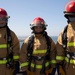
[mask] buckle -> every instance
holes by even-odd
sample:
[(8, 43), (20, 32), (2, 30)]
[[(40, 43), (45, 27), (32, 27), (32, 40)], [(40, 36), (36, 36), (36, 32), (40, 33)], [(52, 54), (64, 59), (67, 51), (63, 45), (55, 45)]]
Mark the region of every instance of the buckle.
[(75, 59), (75, 56), (72, 56), (73, 59)]
[(3, 58), (3, 60), (7, 60), (7, 58)]
[(0, 58), (0, 60), (7, 60), (7, 58)]
[(44, 56), (32, 56), (32, 59), (35, 60), (40, 60), (44, 58)]
[(70, 58), (70, 54), (67, 54), (67, 57)]
[(38, 56), (38, 60), (41, 60), (43, 58), (40, 56)]
[(75, 59), (75, 53), (71, 52), (68, 52), (67, 55), (67, 57), (71, 59), (71, 58), (74, 59)]

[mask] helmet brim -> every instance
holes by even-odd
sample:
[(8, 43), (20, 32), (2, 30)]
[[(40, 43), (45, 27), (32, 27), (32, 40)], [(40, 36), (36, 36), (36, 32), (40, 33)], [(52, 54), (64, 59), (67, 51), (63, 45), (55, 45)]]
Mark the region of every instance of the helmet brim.
[(9, 19), (10, 17), (11, 16), (7, 16), (5, 17)]

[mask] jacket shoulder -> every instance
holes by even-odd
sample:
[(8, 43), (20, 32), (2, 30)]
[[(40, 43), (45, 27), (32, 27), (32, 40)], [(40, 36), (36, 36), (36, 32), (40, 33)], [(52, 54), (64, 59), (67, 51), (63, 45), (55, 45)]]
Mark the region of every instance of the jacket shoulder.
[(24, 39), (24, 43), (28, 43), (30, 36), (28, 36), (28, 37)]

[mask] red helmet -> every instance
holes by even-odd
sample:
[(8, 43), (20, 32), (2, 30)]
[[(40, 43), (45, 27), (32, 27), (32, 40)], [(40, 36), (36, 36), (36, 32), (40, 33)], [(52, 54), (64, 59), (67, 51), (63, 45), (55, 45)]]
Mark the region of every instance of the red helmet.
[(75, 15), (75, 1), (73, 0), (69, 2), (68, 2), (65, 8), (64, 15), (65, 13), (65, 17), (71, 15)]
[(44, 20), (45, 19), (40, 18), (42, 17), (37, 17), (33, 20), (32, 24), (30, 24), (32, 30), (33, 30), (34, 26), (38, 26), (42, 25), (44, 28), (45, 31), (47, 25), (46, 24)]
[(2, 8), (0, 8), (0, 16), (4, 17), (9, 18), (9, 16), (7, 14), (6, 10), (5, 10)]

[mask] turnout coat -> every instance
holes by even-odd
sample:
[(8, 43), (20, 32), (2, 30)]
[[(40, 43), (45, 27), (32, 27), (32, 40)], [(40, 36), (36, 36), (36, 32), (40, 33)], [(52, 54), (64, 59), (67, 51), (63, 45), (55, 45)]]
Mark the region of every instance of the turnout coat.
[[(23, 45), (22, 44), (21, 51), (20, 51), (20, 63), (22, 64), (20, 66), (21, 66), (21, 69), (22, 71), (26, 71), (28, 73), (28, 75), (36, 75), (37, 74), (37, 75), (44, 75), (44, 74), (40, 74), (40, 72), (42, 68), (43, 63), (44, 59), (41, 59), (41, 60), (36, 60), (36, 59), (33, 59), (31, 60), (30, 71), (28, 70), (28, 64), (29, 62), (28, 62), (28, 57), (27, 57), (27, 47), (28, 47), (28, 40), (29, 40), (29, 37), (27, 37), (24, 41)], [(34, 35), (33, 52), (32, 52), (32, 56), (36, 56), (37, 57), (37, 56), (40, 56), (41, 57), (46, 55), (46, 52), (47, 52), (47, 44), (46, 44), (46, 40), (45, 37), (43, 36), (43, 34), (36, 34), (36, 35)], [(57, 62), (55, 61), (55, 55), (56, 55), (56, 47), (54, 41), (51, 39), (51, 37), (49, 37), (50, 40), (49, 41), (51, 41), (51, 49), (50, 49), (50, 53), (49, 53), (50, 54), (50, 60), (46, 60), (46, 62), (45, 62), (45, 73), (48, 73), (49, 72), (48, 70), (50, 69), (49, 67), (50, 67), (50, 65), (51, 65), (51, 67), (55, 67), (55, 63)], [(34, 71), (34, 66), (35, 66), (35, 71)], [(49, 65), (49, 64), (51, 64)], [(35, 60), (35, 61), (34, 61)], [(47, 71), (48, 71), (48, 72)]]
[[(63, 68), (65, 72), (65, 75), (75, 75), (75, 58), (74, 57), (75, 57), (75, 22), (71, 23), (68, 24), (68, 28), (67, 28), (67, 48), (65, 50), (63, 49), (63, 42), (62, 41), (63, 39), (62, 38), (63, 31), (60, 33), (60, 35), (58, 36), (58, 40), (56, 46), (57, 47), (57, 55), (56, 55), (57, 63), (64, 63), (62, 64), (63, 65)], [(65, 53), (67, 51), (67, 52), (71, 53), (71, 56), (69, 54)], [(72, 55), (72, 54), (74, 54)], [(70, 59), (69, 59), (70, 58)]]
[[(0, 28), (0, 75), (13, 75), (14, 69), (15, 68), (10, 68), (6, 67), (7, 59), (7, 57), (10, 52), (10, 47), (8, 45), (8, 51), (7, 48), (7, 36), (8, 38), (7, 33), (6, 27), (2, 28)], [(20, 46), (19, 41), (17, 37), (13, 31), (10, 31), (12, 38), (12, 44), (11, 48), (12, 46), (13, 57), (14, 61), (18, 61), (19, 60), (19, 56)], [(9, 53), (8, 54), (8, 52), (9, 52)]]

